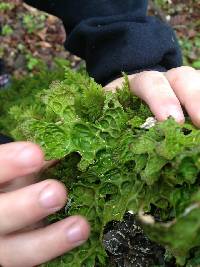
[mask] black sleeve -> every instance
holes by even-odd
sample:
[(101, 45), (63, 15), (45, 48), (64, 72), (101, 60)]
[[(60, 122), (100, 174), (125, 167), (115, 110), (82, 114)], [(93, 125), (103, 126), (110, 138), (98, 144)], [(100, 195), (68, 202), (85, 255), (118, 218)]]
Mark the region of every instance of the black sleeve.
[(10, 137), (6, 136), (0, 133), (0, 145), (3, 144), (9, 143), (15, 141)]
[(68, 36), (65, 46), (68, 50), (86, 60), (87, 69), (89, 73), (95, 80), (103, 85), (119, 76), (122, 71), (129, 73), (135, 73), (144, 70), (155, 70), (164, 71), (182, 65), (182, 59), (181, 54), (176, 37), (171, 27), (155, 18), (147, 16), (147, 0), (66, 0), (26, 0), (25, 2), (40, 9), (55, 15), (62, 19)]

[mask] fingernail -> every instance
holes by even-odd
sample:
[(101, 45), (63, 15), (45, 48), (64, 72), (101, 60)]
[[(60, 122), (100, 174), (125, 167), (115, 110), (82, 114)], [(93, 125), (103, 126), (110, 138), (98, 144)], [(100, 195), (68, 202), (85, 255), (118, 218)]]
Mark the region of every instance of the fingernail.
[(83, 231), (82, 233), (81, 225), (77, 222), (76, 222), (73, 224), (69, 227), (68, 227), (66, 235), (67, 235), (67, 241), (69, 241), (71, 243), (75, 244), (77, 246), (83, 244), (86, 240), (84, 238)]
[(168, 116), (172, 116), (177, 122), (181, 122), (184, 121), (184, 116), (182, 112), (178, 107), (174, 106), (170, 106), (168, 110)]
[(50, 185), (47, 185), (42, 191), (40, 194), (39, 198), (39, 202), (42, 207), (46, 209), (51, 209), (55, 210), (55, 211), (60, 209), (62, 206), (62, 205), (61, 201), (57, 192), (56, 192), (54, 187)]

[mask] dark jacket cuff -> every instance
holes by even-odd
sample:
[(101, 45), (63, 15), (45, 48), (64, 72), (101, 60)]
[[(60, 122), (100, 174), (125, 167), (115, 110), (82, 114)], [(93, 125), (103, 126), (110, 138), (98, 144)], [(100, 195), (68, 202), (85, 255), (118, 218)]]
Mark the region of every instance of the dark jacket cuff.
[(152, 17), (147, 17), (143, 18), (139, 17), (135, 17), (130, 14), (128, 15), (124, 15), (101, 18), (94, 18), (83, 21), (72, 31), (66, 44), (67, 49), (86, 60), (87, 70), (92, 77), (99, 83), (105, 85), (123, 72), (130, 73), (135, 73), (144, 70), (155, 70), (164, 71), (182, 65), (182, 57), (176, 37), (172, 29), (167, 25)]
[(6, 136), (0, 133), (0, 145), (3, 144), (9, 143), (15, 141), (10, 137)]

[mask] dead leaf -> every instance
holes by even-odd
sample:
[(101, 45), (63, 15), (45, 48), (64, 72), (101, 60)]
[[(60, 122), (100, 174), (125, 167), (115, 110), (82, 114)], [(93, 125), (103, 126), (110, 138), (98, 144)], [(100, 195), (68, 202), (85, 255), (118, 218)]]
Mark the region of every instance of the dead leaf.
[(50, 48), (53, 46), (48, 42), (44, 41), (40, 41), (38, 44), (43, 48)]
[(43, 42), (46, 38), (47, 33), (47, 29), (45, 26), (45, 28), (38, 32), (37, 33), (37, 37), (38, 35)]

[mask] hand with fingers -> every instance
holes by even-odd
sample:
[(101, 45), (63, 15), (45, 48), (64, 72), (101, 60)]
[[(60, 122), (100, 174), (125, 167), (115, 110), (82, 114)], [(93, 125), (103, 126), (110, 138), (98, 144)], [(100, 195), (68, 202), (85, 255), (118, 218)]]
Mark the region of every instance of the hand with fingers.
[(59, 210), (65, 205), (67, 194), (64, 185), (57, 181), (53, 180), (37, 181), (37, 173), (43, 168), (45, 163), (43, 154), (41, 150), (37, 145), (27, 142), (16, 142), (7, 144), (0, 145), (0, 239), (0, 266), (7, 267), (32, 267), (48, 261), (82, 244), (88, 238), (90, 229), (86, 220), (80, 216), (73, 216), (48, 226), (44, 226), (39, 223), (42, 219)]
[[(184, 116), (183, 112), (182, 107), (184, 107), (191, 119), (194, 124), (198, 127), (200, 127), (200, 71), (192, 68), (192, 67), (183, 66), (181, 67), (175, 68), (163, 73), (155, 71), (144, 71), (137, 74), (129, 75), (129, 79), (130, 89), (134, 94), (141, 98), (146, 102), (158, 121), (162, 121), (171, 116), (179, 123), (184, 123)], [(117, 87), (121, 87), (123, 82), (123, 78), (119, 78), (110, 83), (106, 86), (106, 90), (110, 90), (114, 91)]]

